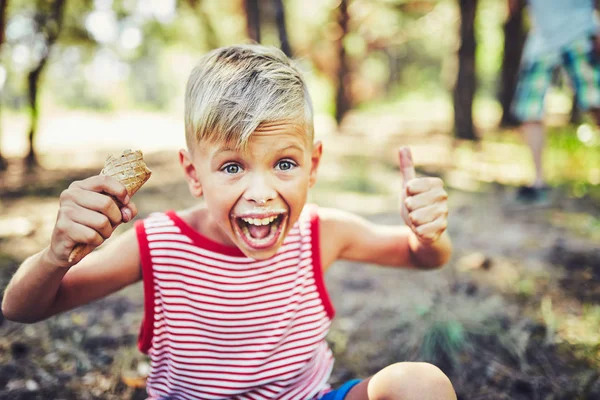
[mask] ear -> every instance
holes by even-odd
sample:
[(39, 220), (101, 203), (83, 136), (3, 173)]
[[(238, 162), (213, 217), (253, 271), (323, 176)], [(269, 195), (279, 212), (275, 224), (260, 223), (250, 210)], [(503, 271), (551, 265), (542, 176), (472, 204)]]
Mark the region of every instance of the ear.
[(179, 161), (184, 171), (185, 176), (187, 181), (190, 192), (193, 196), (198, 198), (201, 197), (203, 193), (201, 184), (199, 180), (198, 175), (196, 168), (193, 163), (192, 158), (187, 150), (181, 149), (179, 152)]
[(317, 172), (320, 161), (322, 154), (322, 141), (317, 141), (313, 144), (313, 148), (311, 158), (311, 167), (309, 179), (309, 187), (312, 187), (316, 182), (317, 176)]

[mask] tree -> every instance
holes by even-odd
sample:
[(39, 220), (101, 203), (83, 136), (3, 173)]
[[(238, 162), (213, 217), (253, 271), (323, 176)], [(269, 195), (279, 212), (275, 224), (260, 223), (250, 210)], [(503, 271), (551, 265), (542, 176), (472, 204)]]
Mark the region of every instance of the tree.
[(205, 11), (204, 6), (205, 3), (200, 0), (187, 0), (188, 5), (192, 9), (196, 16), (201, 26), (203, 27), (206, 39), (206, 44), (208, 48), (213, 49), (219, 47), (219, 41), (215, 29), (207, 12)]
[[(28, 95), (30, 118), (30, 127), (28, 135), (29, 151), (26, 159), (26, 163), (29, 168), (36, 166), (37, 162), (34, 145), (38, 124), (39, 115), (38, 104), (39, 81), (42, 73), (47, 63), (51, 51), (58, 38), (62, 25), (65, 0), (40, 0), (37, 5), (36, 10), (35, 21), (39, 31), (44, 34), (44, 51), (38, 65), (31, 70), (28, 75)], [(45, 9), (45, 5), (50, 8)]]
[(524, 24), (524, 14), (525, 0), (515, 0), (515, 9), (509, 15), (503, 26), (504, 34), (504, 51), (502, 63), (499, 93), (499, 99), (502, 109), (502, 115), (500, 125), (506, 127), (516, 126), (520, 123), (511, 111), (511, 105), (515, 95), (518, 78), (518, 74), (520, 62), (527, 34)]
[(338, 12), (338, 23), (341, 33), (337, 40), (338, 60), (337, 85), (335, 118), (339, 125), (344, 115), (351, 107), (350, 99), (348, 93), (347, 86), (349, 83), (349, 72), (347, 56), (344, 44), (344, 40), (348, 31), (349, 20), (349, 16), (347, 4), (347, 0), (341, 0)]
[(474, 128), (473, 119), (472, 106), (477, 84), (475, 65), (475, 58), (476, 44), (474, 28), (475, 18), (478, 0), (459, 0), (460, 12), (460, 46), (458, 52), (458, 73), (453, 93), (454, 109), (454, 125), (456, 137), (461, 139), (474, 140), (478, 139)]
[[(6, 23), (6, 13), (8, 0), (0, 0), (0, 50), (4, 42), (5, 35), (4, 35)], [(0, 170), (5, 170), (7, 167), (7, 162), (2, 153), (2, 149), (0, 147)], [(2, 92), (3, 82), (0, 82), (0, 95)], [(1, 126), (0, 122), (0, 138), (2, 137)], [(1, 108), (1, 101), (0, 106)]]
[(260, 15), (259, 11), (258, 0), (244, 0), (244, 9), (245, 9), (247, 25), (246, 25), (248, 37), (257, 43), (260, 43), (261, 36), (260, 25)]
[(292, 52), (287, 33), (286, 25), (285, 10), (283, 5), (282, 0), (273, 0), (273, 4), (275, 9), (275, 14), (278, 31), (280, 42), (281, 49), (288, 57), (292, 57)]

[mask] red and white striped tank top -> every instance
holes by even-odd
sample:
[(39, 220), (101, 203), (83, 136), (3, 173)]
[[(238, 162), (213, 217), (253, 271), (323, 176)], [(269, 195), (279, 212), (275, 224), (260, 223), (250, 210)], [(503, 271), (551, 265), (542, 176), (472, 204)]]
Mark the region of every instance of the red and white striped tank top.
[(238, 249), (214, 242), (195, 231), (172, 211), (153, 214), (136, 224), (144, 282), (145, 310), (138, 345), (141, 351), (148, 353), (151, 359), (151, 370), (147, 382), (148, 399), (316, 399), (329, 390), (328, 380), (333, 364), (332, 354), (325, 340), (334, 311), (325, 288), (320, 262), (318, 220), (315, 206), (307, 206), (274, 257), (260, 262), (247, 257)]

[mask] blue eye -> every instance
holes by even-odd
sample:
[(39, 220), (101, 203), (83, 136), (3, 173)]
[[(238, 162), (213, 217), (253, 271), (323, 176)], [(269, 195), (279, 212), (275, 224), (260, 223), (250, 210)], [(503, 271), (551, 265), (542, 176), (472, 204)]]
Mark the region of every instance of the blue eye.
[(283, 170), (281, 171), (286, 171), (290, 170), (296, 166), (296, 164), (291, 161), (287, 160), (281, 160), (283, 161), (279, 161), (277, 165), (278, 169)]
[(221, 170), (228, 174), (236, 174), (240, 172), (241, 170), (240, 166), (236, 164), (226, 164)]

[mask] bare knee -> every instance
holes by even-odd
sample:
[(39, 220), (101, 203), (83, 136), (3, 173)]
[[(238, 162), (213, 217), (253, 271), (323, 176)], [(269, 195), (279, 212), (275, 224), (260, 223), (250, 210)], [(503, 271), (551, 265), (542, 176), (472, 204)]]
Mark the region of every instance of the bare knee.
[(431, 364), (419, 362), (404, 362), (391, 365), (383, 369), (371, 378), (368, 385), (368, 400), (456, 400), (456, 395), (449, 379), (439, 368)]

